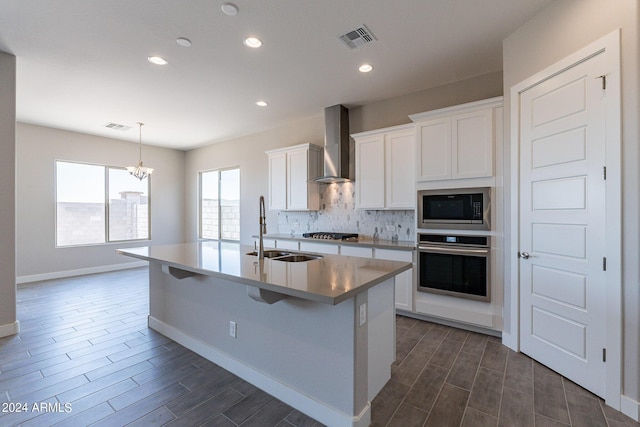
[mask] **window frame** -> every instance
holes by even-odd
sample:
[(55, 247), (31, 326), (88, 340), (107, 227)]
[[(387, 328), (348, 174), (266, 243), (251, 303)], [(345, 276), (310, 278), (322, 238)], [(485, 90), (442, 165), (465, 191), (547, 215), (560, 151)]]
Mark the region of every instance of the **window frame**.
[[(54, 248), (59, 249), (92, 246), (99, 246), (113, 244), (119, 244), (133, 242), (148, 241), (152, 241), (152, 218), (151, 187), (151, 175), (146, 176), (147, 184), (147, 228), (148, 230), (147, 237), (132, 239), (110, 239), (110, 223), (109, 172), (111, 169), (127, 171), (125, 167), (108, 165), (81, 161), (55, 159), (54, 165)], [(66, 163), (90, 166), (95, 166), (103, 168), (104, 178), (104, 198), (103, 202), (105, 219), (104, 220), (104, 242), (58, 245), (58, 163)]]
[[(198, 171), (197, 180), (197, 214), (198, 218), (197, 223), (197, 239), (201, 241), (233, 242), (237, 243), (241, 241), (240, 235), (237, 240), (221, 238), (222, 234), (222, 206), (220, 202), (221, 200), (221, 173), (225, 171), (236, 170), (238, 171), (238, 188), (239, 196), (238, 201), (240, 204), (241, 181), (240, 166), (231, 166), (229, 167), (210, 169)], [(203, 229), (203, 217), (202, 213), (203, 207), (203, 191), (202, 178), (203, 174), (210, 173), (213, 172), (218, 172), (218, 202), (217, 206), (218, 212), (218, 234), (217, 238), (202, 237)]]

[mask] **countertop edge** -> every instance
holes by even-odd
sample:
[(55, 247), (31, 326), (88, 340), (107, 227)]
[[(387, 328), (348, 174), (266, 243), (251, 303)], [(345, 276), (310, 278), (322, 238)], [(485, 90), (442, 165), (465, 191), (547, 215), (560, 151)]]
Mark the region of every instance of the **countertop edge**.
[[(292, 236), (284, 234), (271, 234), (269, 235), (264, 235), (264, 239), (286, 240), (293, 241), (318, 243), (338, 245), (366, 247), (385, 249), (409, 251), (415, 251), (417, 244), (411, 241), (399, 241), (400, 243), (389, 240), (382, 240), (364, 239), (356, 241), (351, 240), (328, 240), (307, 238), (296, 235)], [(259, 236), (253, 234), (252, 238), (258, 238)]]
[(325, 296), (292, 288), (285, 287), (265, 282), (257, 281), (233, 275), (208, 270), (204, 270), (184, 265), (173, 261), (163, 260), (127, 251), (127, 249), (117, 249), (116, 253), (121, 255), (135, 258), (164, 265), (204, 276), (220, 278), (243, 285), (250, 286), (270, 291), (291, 297), (299, 298), (303, 300), (320, 303), (335, 305), (347, 300), (353, 298), (360, 293), (369, 289), (413, 267), (410, 263), (405, 263), (406, 265), (392, 272), (383, 275), (371, 281), (356, 288), (334, 297)]

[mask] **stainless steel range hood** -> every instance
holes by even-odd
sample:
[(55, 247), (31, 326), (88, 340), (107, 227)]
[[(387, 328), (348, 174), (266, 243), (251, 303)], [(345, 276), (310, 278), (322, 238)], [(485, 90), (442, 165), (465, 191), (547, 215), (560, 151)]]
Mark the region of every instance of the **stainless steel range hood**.
[(337, 105), (325, 108), (324, 112), (325, 120), (324, 164), (324, 175), (313, 180), (319, 183), (338, 183), (352, 181), (352, 166), (350, 161), (349, 132), (349, 124), (348, 109), (342, 105)]

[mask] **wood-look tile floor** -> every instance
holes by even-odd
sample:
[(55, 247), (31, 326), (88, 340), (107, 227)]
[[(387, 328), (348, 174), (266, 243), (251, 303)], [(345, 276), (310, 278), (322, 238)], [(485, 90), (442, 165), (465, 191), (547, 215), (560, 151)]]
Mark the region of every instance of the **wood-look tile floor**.
[[(174, 342), (147, 328), (148, 302), (147, 269), (131, 270), (21, 285), (18, 289), (18, 318), (22, 327), (20, 335), (0, 339), (0, 407), (10, 412), (0, 412), (0, 426), (161, 426), (320, 426), (317, 422)], [(622, 414), (605, 406), (601, 400), (525, 356), (508, 350), (495, 338), (404, 317), (397, 317), (397, 358), (390, 381), (374, 401), (372, 409), (374, 426), (636, 426), (640, 426)]]

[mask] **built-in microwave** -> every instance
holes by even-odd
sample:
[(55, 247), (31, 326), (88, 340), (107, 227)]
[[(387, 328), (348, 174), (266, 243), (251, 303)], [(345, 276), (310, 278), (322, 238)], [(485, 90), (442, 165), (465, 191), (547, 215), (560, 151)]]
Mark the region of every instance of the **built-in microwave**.
[(417, 222), (418, 228), (427, 229), (449, 229), (472, 230), (490, 230), (490, 188), (485, 186), (480, 188), (471, 188), (427, 190), (418, 190), (417, 199), (418, 215)]

